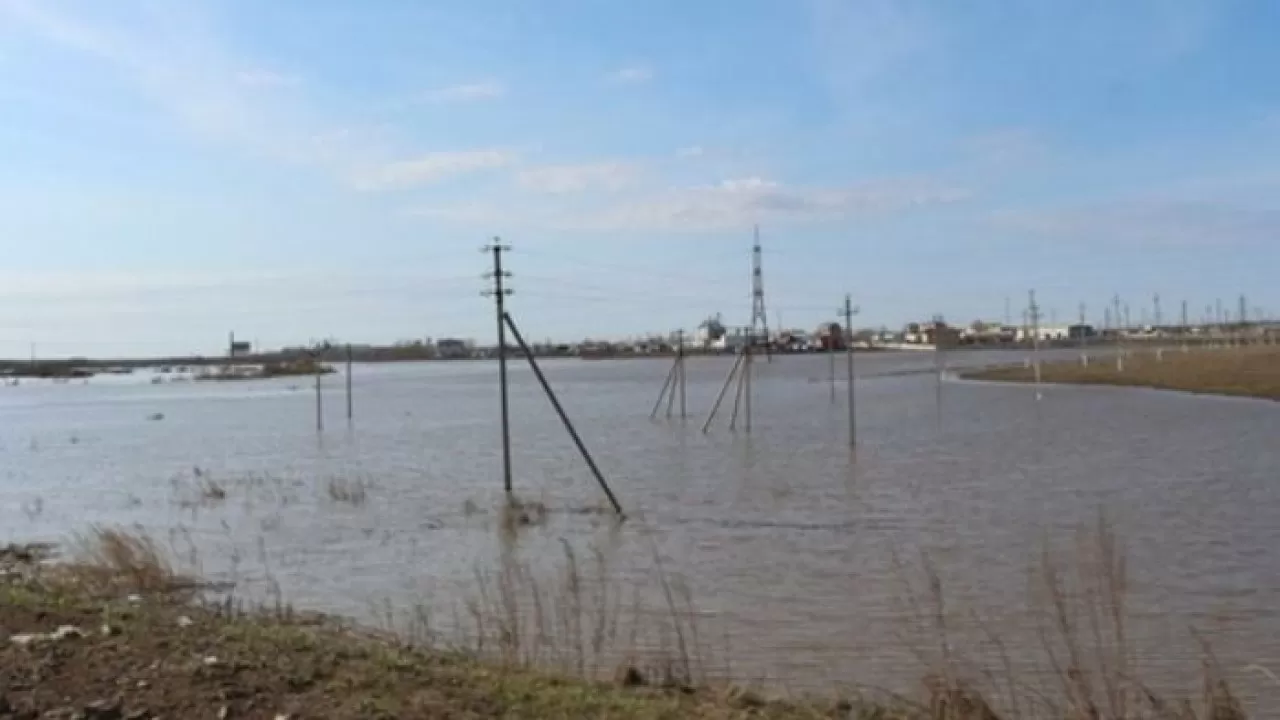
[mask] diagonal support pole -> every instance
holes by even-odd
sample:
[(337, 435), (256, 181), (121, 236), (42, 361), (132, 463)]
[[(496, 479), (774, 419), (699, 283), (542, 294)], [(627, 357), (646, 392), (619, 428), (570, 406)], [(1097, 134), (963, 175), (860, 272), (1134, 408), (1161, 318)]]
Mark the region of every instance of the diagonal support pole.
[[(677, 370), (677, 366), (673, 364), (665, 380), (661, 390), (650, 413), (650, 419), (655, 418), (669, 389), (673, 390), (672, 384), (675, 379)], [(668, 404), (668, 416), (670, 413), (670, 401)], [(674, 397), (674, 390), (671, 395)]]
[(712, 408), (701, 430), (704, 434), (707, 433), (710, 426), (721, 405), (724, 397), (737, 372), (742, 361), (743, 355), (739, 354), (736, 358), (721, 388), (718, 393)]
[(625, 516), (619, 503), (563, 408), (536, 361), (534, 354), (526, 343), (510, 314), (503, 312), (503, 319), (528, 361), (536, 377), (571, 438), (619, 517)]

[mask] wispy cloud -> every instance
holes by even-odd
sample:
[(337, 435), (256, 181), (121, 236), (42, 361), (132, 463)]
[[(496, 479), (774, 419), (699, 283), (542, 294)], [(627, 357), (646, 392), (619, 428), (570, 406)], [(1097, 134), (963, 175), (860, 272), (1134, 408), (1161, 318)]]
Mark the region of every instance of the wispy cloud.
[(570, 226), (593, 230), (645, 230), (708, 231), (738, 228), (762, 221), (803, 223), (837, 219), (851, 216), (900, 212), (929, 206), (952, 203), (965, 199), (968, 194), (965, 190), (917, 182), (877, 182), (841, 187), (819, 187), (789, 186), (757, 176), (726, 180), (716, 185), (682, 189), (567, 219)]
[(441, 103), (458, 102), (469, 102), (499, 98), (505, 96), (507, 89), (505, 85), (498, 81), (486, 81), (448, 86), (431, 91), (427, 96), (428, 101)]
[(517, 155), (509, 150), (491, 149), (433, 152), (414, 159), (391, 162), (360, 171), (355, 176), (355, 186), (363, 190), (394, 189), (436, 183), (449, 178), (509, 166), (516, 161)]
[[(66, 52), (117, 74), (138, 97), (191, 134), (262, 157), (324, 170), (345, 181), (354, 167), (368, 163), (376, 148), (355, 137), (337, 138), (323, 116), (310, 110), (299, 97), (264, 99), (262, 89), (299, 85), (299, 77), (263, 68), (229, 52), (199, 12), (185, 5), (120, 4), (122, 14), (95, 15), (97, 4), (81, 5), (83, 12), (60, 11), (55, 4), (28, 0), (0, 0), (0, 21)], [(312, 139), (319, 135), (330, 139), (321, 150)]]
[(605, 190), (616, 191), (633, 183), (640, 175), (640, 168), (636, 164), (617, 162), (601, 162), (603, 163), (554, 165), (528, 168), (519, 171), (515, 177), (520, 188), (533, 191), (553, 193), (566, 193), (590, 190)]
[(299, 85), (301, 81), (298, 76), (280, 73), (264, 69), (249, 69), (236, 73), (235, 78), (239, 83), (248, 87), (264, 88), (279, 87), (290, 87)]
[(1135, 200), (1036, 210), (1007, 211), (994, 214), (992, 220), (998, 228), (1041, 239), (1091, 248), (1123, 246), (1136, 247), (1207, 247), (1267, 246), (1280, 236), (1280, 211), (1259, 209), (1218, 202), (1197, 202), (1177, 200)]
[(759, 177), (745, 177), (725, 180), (713, 185), (679, 188), (655, 194), (639, 195), (611, 204), (526, 208), (470, 203), (460, 206), (439, 206), (412, 208), (405, 213), (458, 224), (490, 227), (496, 223), (517, 223), (526, 226), (572, 231), (609, 232), (642, 231), (707, 232), (747, 227), (756, 222), (784, 224), (818, 223), (856, 216), (901, 213), (962, 201), (968, 197), (967, 191), (922, 181), (885, 181), (838, 187), (789, 186)]
[(616, 70), (608, 74), (607, 79), (611, 82), (617, 84), (640, 84), (648, 82), (652, 80), (654, 76), (653, 70), (649, 67), (645, 65), (631, 65)]

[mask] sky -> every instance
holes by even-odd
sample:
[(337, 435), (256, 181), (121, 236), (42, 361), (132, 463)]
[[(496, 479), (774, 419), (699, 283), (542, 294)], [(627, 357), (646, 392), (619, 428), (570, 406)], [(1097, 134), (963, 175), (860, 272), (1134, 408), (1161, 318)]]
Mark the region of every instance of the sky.
[(1171, 321), (1186, 300), (1193, 320), (1215, 303), (1280, 315), (1280, 84), (1273, 79), (1280, 62), (1280, 4), (1264, 0), (1092, 0), (1016, 3), (1005, 0), (645, 0), (449, 0), (0, 0), (0, 357), (217, 353), (230, 333), (268, 347), (316, 341), (384, 342), (429, 337), (495, 338), (492, 302), (481, 295), (491, 259), (479, 249), (494, 236), (509, 244), (510, 309), (528, 337), (574, 340), (689, 329), (716, 312), (729, 324), (750, 323), (752, 228), (759, 226), (769, 324), (813, 328), (852, 294), (861, 325), (894, 327), (938, 314), (955, 323), (1020, 317), (1033, 288), (1047, 321), (1103, 320), (1102, 308), (1119, 294), (1135, 321), (1153, 316), (1154, 295)]

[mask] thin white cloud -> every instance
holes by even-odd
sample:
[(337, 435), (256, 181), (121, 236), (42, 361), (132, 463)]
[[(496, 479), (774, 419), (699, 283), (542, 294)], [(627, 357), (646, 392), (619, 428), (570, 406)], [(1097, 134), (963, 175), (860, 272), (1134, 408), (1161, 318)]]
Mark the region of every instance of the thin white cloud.
[(640, 169), (635, 164), (616, 162), (601, 162), (603, 163), (554, 165), (527, 168), (517, 172), (516, 181), (521, 188), (532, 191), (554, 193), (567, 193), (591, 190), (603, 190), (616, 191), (633, 183), (639, 177)]
[(433, 102), (469, 102), (482, 100), (495, 99), (505, 96), (507, 89), (504, 84), (494, 81), (483, 81), (472, 83), (455, 85), (434, 90), (427, 95), (428, 99)]
[[(101, 12), (97, 4), (82, 4), (75, 12), (34, 0), (0, 0), (0, 20), (9, 30), (24, 31), (74, 57), (116, 73), (137, 96), (195, 136), (267, 158), (322, 170), (345, 182), (355, 168), (365, 166), (382, 153), (378, 143), (370, 142), (367, 133), (338, 140), (323, 116), (307, 108), (300, 97), (264, 97), (262, 89), (298, 84), (298, 78), (262, 68), (228, 52), (200, 12), (184, 4), (121, 4), (120, 12)], [(331, 140), (319, 149), (312, 138), (324, 135)]]
[(239, 83), (248, 87), (262, 88), (285, 87), (290, 87), (299, 85), (301, 81), (297, 76), (280, 73), (264, 69), (249, 69), (236, 73), (235, 78)]
[(958, 202), (969, 196), (966, 191), (926, 182), (888, 181), (838, 187), (795, 187), (758, 177), (728, 179), (712, 185), (675, 189), (654, 195), (637, 196), (618, 203), (591, 206), (519, 207), (478, 204), (424, 207), (407, 210), (406, 214), (465, 225), (488, 227), (501, 223), (558, 230), (600, 232), (643, 231), (704, 232), (747, 227), (756, 222), (783, 224), (817, 223), (855, 216), (899, 213)]
[(618, 84), (640, 84), (648, 82), (653, 79), (654, 73), (652, 69), (644, 65), (632, 65), (615, 70), (608, 75), (608, 80), (613, 83)]
[(999, 212), (992, 216), (993, 225), (1002, 230), (1015, 232), (1021, 237), (1030, 237), (1093, 248), (1112, 246), (1187, 247), (1226, 247), (1270, 244), (1280, 235), (1280, 212), (1239, 206), (1220, 202), (1198, 202), (1178, 200), (1137, 200), (1058, 208)]
[(388, 163), (358, 172), (355, 178), (355, 186), (363, 190), (394, 189), (435, 183), (454, 177), (503, 167), (514, 163), (517, 157), (515, 153), (500, 149), (481, 149), (479, 150), (433, 152), (411, 160), (405, 160)]
[(860, 215), (891, 213), (956, 202), (968, 197), (964, 190), (916, 182), (881, 182), (842, 187), (817, 187), (787, 186), (757, 176), (726, 180), (712, 186), (694, 187), (566, 218), (567, 226), (578, 229), (607, 231), (626, 230), (711, 231), (744, 227), (756, 222), (816, 222)]

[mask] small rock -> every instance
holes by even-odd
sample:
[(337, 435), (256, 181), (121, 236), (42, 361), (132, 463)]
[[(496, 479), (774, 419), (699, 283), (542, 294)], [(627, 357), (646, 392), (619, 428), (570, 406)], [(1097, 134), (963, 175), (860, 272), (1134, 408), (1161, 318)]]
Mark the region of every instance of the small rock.
[(223, 705), (225, 706), (221, 706), (217, 714), (217, 720), (226, 720), (229, 716), (229, 710), (228, 706)]
[(124, 715), (124, 720), (150, 720), (154, 717), (149, 710), (141, 709), (130, 711)]
[(79, 638), (85, 635), (78, 627), (70, 625), (64, 625), (59, 627), (49, 636), (52, 641), (60, 641), (69, 638)]
[(142, 602), (142, 596), (137, 594), (131, 594), (126, 597), (127, 601), (133, 604), (137, 604)]
[(45, 637), (43, 633), (22, 633), (13, 635), (10, 637), (10, 641), (14, 644), (21, 646), (29, 646), (41, 639)]
[(194, 625), (194, 621), (189, 617), (184, 615), (177, 618), (177, 625), (182, 628), (186, 628)]
[(206, 656), (203, 660), (203, 664), (208, 667), (212, 667), (219, 664), (219, 659), (215, 656)]
[(104, 623), (100, 629), (101, 634), (106, 637), (111, 637), (120, 635), (122, 631), (119, 626), (108, 623)]
[(145, 689), (149, 687), (148, 681), (144, 680), (138, 680), (135, 686), (139, 689)]
[(82, 713), (86, 720), (121, 720), (123, 716), (121, 705), (118, 701), (96, 701), (85, 706)]

